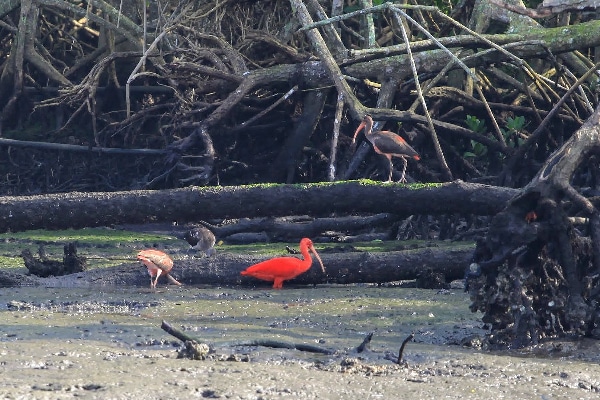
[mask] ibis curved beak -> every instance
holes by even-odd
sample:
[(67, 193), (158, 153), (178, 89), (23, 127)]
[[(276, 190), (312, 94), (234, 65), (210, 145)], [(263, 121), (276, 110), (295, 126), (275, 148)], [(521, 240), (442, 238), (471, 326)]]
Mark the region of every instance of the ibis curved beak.
[(352, 142), (354, 145), (357, 136), (360, 131), (366, 126), (366, 122), (363, 120), (355, 132), (353, 137)]
[(178, 281), (168, 273), (167, 272), (166, 277), (174, 284), (179, 286), (183, 286), (181, 285), (183, 284)]
[(318, 261), (321, 267), (322, 271), (324, 274), (326, 273), (325, 268), (321, 259), (318, 253), (317, 254), (315, 247), (311, 245), (309, 248), (313, 254), (314, 254)]

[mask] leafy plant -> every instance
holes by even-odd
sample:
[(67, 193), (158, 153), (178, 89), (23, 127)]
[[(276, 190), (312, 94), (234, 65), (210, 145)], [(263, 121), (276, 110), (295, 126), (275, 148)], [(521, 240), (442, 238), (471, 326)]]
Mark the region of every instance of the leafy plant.
[(521, 131), (524, 127), (526, 122), (525, 117), (521, 116), (517, 116), (513, 118), (511, 117), (507, 117), (506, 125), (507, 129), (512, 130), (510, 131), (516, 132)]
[(468, 128), (477, 133), (484, 133), (487, 129), (484, 121), (479, 119), (475, 116), (469, 115), (466, 116), (465, 122), (468, 127)]
[[(467, 115), (465, 122), (469, 129), (475, 132), (480, 134), (485, 133), (487, 129), (484, 121), (476, 117), (477, 116)], [(481, 143), (471, 139), (471, 145), (472, 151), (468, 151), (463, 154), (463, 158), (476, 158), (481, 157), (487, 154), (487, 147)]]
[(524, 140), (519, 134), (524, 128), (526, 124), (526, 119), (522, 116), (517, 116), (515, 117), (508, 117), (506, 120), (506, 129), (501, 129), (502, 134), (507, 142), (512, 142), (515, 148), (522, 144)]
[(487, 154), (487, 146), (486, 146), (481, 143), (471, 139), (471, 143), (472, 151), (465, 152), (462, 157), (469, 158), (476, 158), (484, 156)]

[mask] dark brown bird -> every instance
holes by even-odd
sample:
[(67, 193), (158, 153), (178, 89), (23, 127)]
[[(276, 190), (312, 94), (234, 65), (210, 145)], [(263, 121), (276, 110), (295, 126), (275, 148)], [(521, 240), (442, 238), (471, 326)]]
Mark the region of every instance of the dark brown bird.
[(373, 125), (373, 120), (370, 115), (366, 115), (354, 134), (353, 143), (355, 142), (357, 136), (361, 129), (365, 128), (365, 138), (372, 144), (374, 151), (385, 156), (389, 159), (389, 176), (387, 182), (390, 182), (392, 178), (392, 157), (398, 157), (402, 159), (404, 164), (400, 182), (405, 182), (405, 176), (407, 165), (407, 161), (406, 157), (410, 157), (419, 160), (420, 156), (402, 137), (390, 131), (372, 131)]
[(204, 227), (198, 227), (191, 229), (185, 233), (184, 238), (190, 245), (192, 249), (199, 251), (204, 251), (209, 257), (217, 252), (214, 247), (216, 240), (214, 234), (208, 229)]

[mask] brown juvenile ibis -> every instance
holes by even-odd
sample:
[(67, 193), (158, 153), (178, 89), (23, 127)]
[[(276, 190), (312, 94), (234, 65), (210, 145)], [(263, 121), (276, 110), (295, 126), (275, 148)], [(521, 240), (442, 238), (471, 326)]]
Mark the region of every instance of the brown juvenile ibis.
[(161, 274), (166, 275), (169, 280), (177, 285), (182, 285), (176, 279), (169, 275), (169, 273), (173, 267), (173, 260), (164, 252), (154, 249), (149, 249), (145, 250), (141, 250), (137, 255), (137, 259), (141, 261), (146, 267), (150, 276), (151, 288), (156, 288), (157, 280)]
[(312, 259), (309, 250), (314, 254), (320, 264), (323, 273), (325, 273), (325, 269), (321, 259), (315, 249), (312, 241), (308, 238), (301, 239), (299, 247), (304, 259), (300, 259), (293, 257), (278, 257), (255, 264), (242, 271), (240, 275), (250, 276), (267, 281), (274, 281), (273, 289), (281, 289), (284, 280), (292, 279), (309, 270), (312, 264)]
[(389, 162), (389, 176), (387, 182), (391, 182), (392, 178), (392, 157), (400, 157), (403, 161), (403, 169), (400, 182), (405, 182), (405, 176), (407, 165), (407, 157), (413, 158), (419, 160), (420, 156), (402, 137), (390, 131), (372, 131), (373, 125), (373, 120), (370, 115), (366, 115), (354, 134), (352, 143), (354, 143), (358, 134), (361, 129), (365, 128), (365, 138), (372, 144), (374, 151), (388, 158)]
[(191, 229), (185, 233), (184, 238), (190, 245), (192, 249), (199, 251), (204, 251), (209, 257), (217, 252), (214, 247), (216, 241), (215, 236), (210, 230), (204, 227), (198, 227)]

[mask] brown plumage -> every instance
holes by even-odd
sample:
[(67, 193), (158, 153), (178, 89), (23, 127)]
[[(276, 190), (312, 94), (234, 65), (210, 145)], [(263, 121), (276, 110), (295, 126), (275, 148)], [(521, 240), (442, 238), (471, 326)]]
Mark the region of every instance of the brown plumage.
[(365, 128), (365, 137), (372, 145), (374, 150), (379, 154), (386, 156), (389, 161), (389, 173), (388, 182), (390, 182), (392, 177), (392, 157), (397, 157), (402, 158), (404, 165), (400, 182), (405, 182), (405, 176), (407, 165), (406, 156), (418, 160), (420, 159), (419, 154), (400, 136), (390, 131), (372, 131), (373, 125), (373, 120), (370, 115), (366, 115), (354, 134), (353, 143), (355, 142), (357, 136), (361, 129)]
[(209, 256), (210, 256), (216, 253), (214, 247), (216, 240), (215, 235), (208, 229), (204, 227), (198, 227), (191, 229), (185, 233), (184, 238), (190, 245), (192, 249), (196, 250), (203, 251)]

